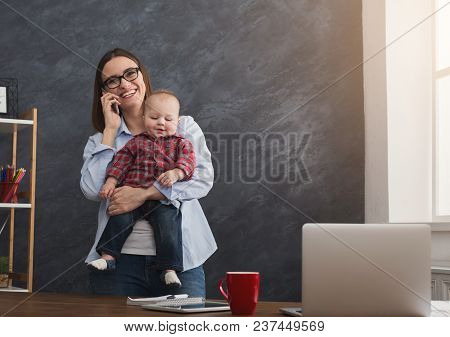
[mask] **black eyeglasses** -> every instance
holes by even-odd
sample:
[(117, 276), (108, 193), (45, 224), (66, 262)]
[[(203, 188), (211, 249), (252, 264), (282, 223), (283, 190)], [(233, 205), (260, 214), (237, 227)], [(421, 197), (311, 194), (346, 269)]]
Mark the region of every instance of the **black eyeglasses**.
[(122, 77), (123, 78), (129, 82), (135, 80), (138, 76), (140, 70), (139, 66), (135, 68), (130, 68), (126, 70), (125, 71), (122, 76), (113, 76), (109, 78), (105, 81), (103, 83), (104, 86), (110, 89), (114, 89), (120, 86), (121, 82)]

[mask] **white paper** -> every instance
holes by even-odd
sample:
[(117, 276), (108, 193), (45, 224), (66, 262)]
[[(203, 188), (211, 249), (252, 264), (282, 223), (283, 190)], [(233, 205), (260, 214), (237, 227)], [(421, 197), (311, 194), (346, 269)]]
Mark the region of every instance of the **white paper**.
[(7, 94), (6, 87), (0, 87), (0, 113), (7, 113)]
[(166, 300), (170, 298), (177, 299), (186, 298), (189, 296), (186, 294), (182, 294), (178, 295), (170, 295), (158, 297), (142, 298), (134, 298), (128, 297), (127, 300), (127, 304), (130, 305), (140, 305), (144, 304), (155, 303)]

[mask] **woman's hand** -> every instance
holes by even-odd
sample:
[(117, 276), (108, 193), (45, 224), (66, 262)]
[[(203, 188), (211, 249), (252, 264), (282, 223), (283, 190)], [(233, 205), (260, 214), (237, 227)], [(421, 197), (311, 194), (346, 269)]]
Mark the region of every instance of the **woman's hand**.
[(143, 204), (147, 200), (164, 200), (167, 198), (153, 185), (147, 189), (143, 188), (135, 188), (127, 186), (116, 188), (110, 200), (110, 204), (108, 208), (108, 215), (116, 215), (131, 211), (137, 208)]
[(108, 210), (109, 215), (116, 215), (132, 211), (142, 205), (147, 199), (148, 195), (148, 191), (143, 188), (136, 188), (128, 186), (121, 186), (123, 187), (116, 188), (110, 200), (110, 204)]
[(116, 95), (105, 91), (101, 98), (101, 103), (103, 108), (103, 112), (105, 121), (105, 129), (116, 130), (120, 127), (121, 119), (119, 113), (118, 106), (120, 105), (119, 98), (120, 97)]

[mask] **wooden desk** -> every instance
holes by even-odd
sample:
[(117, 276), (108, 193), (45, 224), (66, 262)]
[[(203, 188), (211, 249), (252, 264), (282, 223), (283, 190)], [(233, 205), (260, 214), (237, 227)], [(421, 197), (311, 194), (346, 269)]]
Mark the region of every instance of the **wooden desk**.
[[(181, 316), (185, 317), (192, 316), (227, 317), (232, 317), (231, 312), (214, 312), (198, 314), (180, 314), (147, 310), (138, 307), (126, 305), (126, 297), (104, 296), (94, 296), (67, 294), (45, 293), (25, 294), (27, 293), (0, 293), (0, 316), (12, 316), (43, 317), (52, 316), (75, 317), (86, 317), (90, 316), (99, 317), (156, 317)], [(284, 316), (277, 310), (281, 307), (298, 307), (302, 304), (293, 302), (259, 302), (254, 317), (265, 317)]]

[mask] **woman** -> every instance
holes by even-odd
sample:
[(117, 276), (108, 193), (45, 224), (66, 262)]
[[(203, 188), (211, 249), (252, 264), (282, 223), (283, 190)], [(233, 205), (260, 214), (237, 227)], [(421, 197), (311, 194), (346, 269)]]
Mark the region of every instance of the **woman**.
[(81, 171), (81, 189), (88, 199), (101, 202), (98, 217), (98, 227), (94, 243), (86, 260), (86, 264), (100, 257), (95, 249), (110, 215), (116, 215), (136, 209), (147, 200), (159, 200), (163, 203), (173, 203), (182, 213), (182, 230), (184, 271), (178, 274), (183, 287), (176, 290), (170, 289), (160, 280), (158, 271), (152, 268), (156, 254), (153, 232), (149, 223), (139, 220), (135, 225), (122, 250), (114, 272), (100, 272), (90, 271), (90, 281), (93, 292), (99, 294), (111, 294), (133, 296), (160, 296), (171, 293), (186, 293), (192, 296), (205, 297), (205, 278), (202, 264), (213, 254), (217, 247), (205, 216), (197, 199), (205, 196), (213, 185), (213, 170), (210, 153), (207, 148), (204, 136), (198, 124), (189, 116), (181, 116), (177, 133), (191, 141), (194, 147), (197, 163), (192, 180), (183, 182), (178, 182), (168, 189), (156, 183), (147, 189), (124, 186), (116, 189), (109, 202), (101, 201), (98, 194), (105, 179), (106, 168), (116, 152), (122, 148), (132, 137), (144, 131), (142, 114), (146, 95), (152, 92), (150, 79), (146, 70), (137, 57), (122, 49), (117, 48), (105, 54), (98, 64), (95, 81), (92, 117), (93, 126), (99, 132), (90, 137), (84, 151), (84, 164)]

